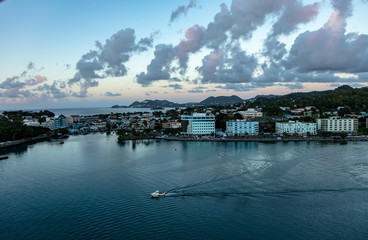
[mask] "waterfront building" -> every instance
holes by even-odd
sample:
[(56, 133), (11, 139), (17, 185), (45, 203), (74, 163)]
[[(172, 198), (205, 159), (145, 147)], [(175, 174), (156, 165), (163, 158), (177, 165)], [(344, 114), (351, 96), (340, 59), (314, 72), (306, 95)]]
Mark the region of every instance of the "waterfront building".
[(182, 115), (181, 118), (181, 122), (182, 132), (183, 134), (196, 135), (206, 135), (210, 134), (215, 133), (215, 116), (213, 115), (207, 115), (204, 113), (194, 113), (191, 115)]
[(62, 115), (58, 116), (57, 118), (55, 118), (54, 122), (54, 126), (52, 130), (58, 129), (67, 128), (68, 126), (66, 119), (66, 117)]
[(305, 135), (309, 134), (312, 135), (316, 135), (317, 133), (317, 124), (315, 123), (298, 122), (292, 121), (288, 121), (290, 122), (276, 122), (276, 134), (277, 134), (281, 135), (285, 133), (289, 135), (295, 135), (293, 134), (301, 135)]
[(66, 116), (66, 120), (69, 125), (73, 125), (74, 123), (78, 123), (80, 120), (80, 116), (78, 115), (71, 115), (67, 117)]
[(259, 122), (257, 121), (237, 120), (235, 121), (227, 121), (226, 124), (226, 132), (229, 136), (240, 135), (238, 136), (251, 135), (258, 135), (259, 133)]
[(54, 118), (46, 118), (46, 121), (41, 123), (41, 127), (50, 128), (48, 129), (54, 130), (54, 122), (55, 122)]
[(179, 128), (181, 127), (181, 123), (179, 122), (165, 122), (167, 123), (162, 123), (162, 127), (165, 128), (176, 128), (174, 129)]
[(358, 130), (358, 119), (354, 118), (349, 118), (329, 117), (331, 118), (317, 119), (318, 130), (322, 131), (333, 132), (343, 132), (356, 133)]

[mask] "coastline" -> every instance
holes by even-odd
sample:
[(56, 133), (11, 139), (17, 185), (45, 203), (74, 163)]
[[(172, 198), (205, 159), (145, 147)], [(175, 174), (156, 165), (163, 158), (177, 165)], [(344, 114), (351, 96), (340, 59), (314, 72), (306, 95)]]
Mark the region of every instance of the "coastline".
[(258, 137), (238, 138), (200, 138), (180, 137), (159, 137), (155, 138), (151, 138), (129, 139), (123, 139), (126, 140), (146, 140), (144, 139), (150, 140), (152, 139), (170, 141), (182, 141), (205, 142), (329, 142), (344, 143), (350, 141), (368, 141), (368, 137), (348, 137), (344, 139), (337, 138), (331, 137), (311, 137), (307, 138), (301, 137), (285, 137), (278, 139), (273, 137), (267, 138)]
[(50, 139), (50, 136), (46, 134), (45, 134), (35, 137), (26, 139), (16, 140), (14, 141), (0, 142), (0, 149), (11, 147), (23, 144), (31, 143), (35, 143), (41, 141)]

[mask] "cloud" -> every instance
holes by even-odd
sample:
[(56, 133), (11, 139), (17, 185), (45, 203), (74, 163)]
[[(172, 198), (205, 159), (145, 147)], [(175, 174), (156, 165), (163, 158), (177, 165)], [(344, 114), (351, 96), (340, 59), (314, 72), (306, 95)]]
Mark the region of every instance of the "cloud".
[(179, 18), (179, 16), (183, 15), (186, 16), (189, 10), (189, 9), (193, 8), (197, 6), (196, 4), (196, 0), (190, 0), (189, 4), (187, 6), (183, 5), (179, 6), (176, 10), (172, 12), (170, 18), (170, 22), (172, 22)]
[(318, 13), (319, 9), (319, 3), (314, 3), (309, 5), (303, 6), (302, 1), (291, 1), (285, 9), (276, 23), (272, 26), (273, 36), (283, 34), (287, 35), (295, 30), (299, 24), (303, 24), (307, 23), (316, 17)]
[(247, 53), (241, 49), (239, 44), (233, 44), (226, 52), (228, 53), (220, 52), (211, 52), (208, 56), (203, 59), (203, 66), (197, 69), (202, 75), (201, 83), (238, 83), (251, 82), (253, 73), (258, 64), (257, 60), (254, 56), (245, 54)]
[(47, 80), (47, 77), (46, 76), (36, 75), (37, 76), (33, 76), (35, 77), (27, 80), (26, 81), (26, 85), (30, 86), (34, 86), (39, 84), (42, 83)]
[(168, 87), (173, 88), (175, 90), (183, 89), (182, 85), (178, 84), (170, 84), (166, 86), (162, 86), (166, 88)]
[(91, 50), (87, 53), (83, 55), (76, 65), (77, 71), (73, 78), (69, 79), (68, 83), (71, 85), (78, 83), (80, 85), (81, 89), (79, 93), (75, 93), (74, 96), (81, 97), (86, 97), (88, 92), (88, 88), (98, 86), (96, 79), (100, 79), (108, 77), (114, 77), (125, 76), (127, 73), (127, 69), (125, 63), (129, 61), (133, 53), (139, 53), (146, 50), (150, 47), (152, 47), (153, 39), (157, 32), (152, 33), (149, 37), (140, 39), (139, 41), (136, 41), (135, 33), (134, 29), (127, 28), (119, 31), (106, 40), (105, 44), (96, 41), (96, 50)]
[(334, 7), (341, 9), (341, 11), (336, 11), (332, 13), (327, 23), (321, 28), (315, 31), (310, 32), (308, 31), (303, 33), (297, 37), (291, 49), (285, 64), (288, 69), (295, 69), (300, 72), (323, 71), (334, 71), (352, 73), (368, 72), (368, 35), (363, 34), (359, 35), (355, 33), (350, 33), (346, 34), (346, 18), (350, 13), (350, 5), (346, 3), (351, 1), (334, 1), (332, 2), (337, 5)]
[(203, 89), (202, 91), (201, 89), (197, 87), (197, 88), (192, 89), (187, 91), (189, 93), (203, 93)]
[[(185, 33), (185, 39), (181, 40), (176, 46), (164, 44), (158, 44), (155, 48), (154, 58), (147, 67), (147, 71), (136, 75), (137, 82), (145, 87), (151, 85), (154, 81), (163, 80), (172, 80), (172, 75), (177, 74), (184, 75), (186, 72), (190, 55), (198, 52), (204, 48), (209, 48), (212, 52), (202, 60), (202, 66), (196, 68), (202, 76), (201, 81), (205, 83), (236, 82), (247, 82), (251, 81), (254, 71), (257, 66), (257, 57), (248, 55), (240, 47), (236, 48), (232, 47), (239, 44), (239, 39), (249, 39), (252, 35), (253, 31), (264, 24), (268, 16), (280, 16), (273, 26), (272, 35), (275, 41), (269, 41), (265, 53), (272, 53), (274, 58), (280, 60), (284, 57), (286, 53), (285, 44), (277, 42), (277, 36), (282, 34), (286, 35), (294, 31), (300, 24), (304, 24), (310, 21), (318, 14), (319, 4), (315, 3), (308, 5), (303, 5), (301, 1), (297, 0), (277, 0), (269, 2), (256, 0), (233, 0), (230, 9), (224, 4), (220, 4), (220, 12), (215, 15), (213, 21), (209, 23), (206, 27), (195, 25), (187, 29)], [(279, 49), (278, 53), (271, 47), (276, 44)], [(178, 68), (172, 67), (177, 59), (179, 64)], [(228, 51), (232, 51), (229, 56)]]
[(186, 39), (181, 41), (178, 45), (176, 49), (176, 55), (179, 61), (179, 64), (182, 69), (186, 69), (187, 67), (187, 63), (189, 59), (189, 53), (193, 53), (198, 51), (203, 45), (203, 41), (205, 36), (205, 28), (198, 25), (194, 25), (185, 32), (185, 37)]
[(29, 62), (28, 66), (27, 64), (27, 69), (30, 70), (35, 68), (35, 66), (33, 62)]
[(107, 92), (106, 91), (105, 96), (110, 97), (114, 97), (123, 95), (120, 93), (115, 93)]
[(286, 87), (292, 90), (298, 89), (302, 89), (304, 88), (302, 84), (300, 83), (287, 83), (285, 84), (279, 84), (279, 86), (281, 86)]
[(4, 89), (8, 89), (17, 88), (17, 89), (22, 88), (27, 84), (25, 83), (20, 81), (18, 76), (13, 76), (15, 77), (7, 78), (4, 82), (0, 83), (0, 88)]
[(229, 90), (233, 90), (237, 92), (240, 92), (254, 90), (255, 87), (251, 86), (253, 85), (245, 84), (228, 83), (224, 84), (226, 85), (219, 85), (214, 88)]
[(151, 92), (146, 92), (145, 94), (146, 96), (150, 96), (152, 94), (156, 94), (159, 92), (155, 91), (149, 91)]
[(60, 99), (60, 98), (64, 98), (68, 96), (65, 92), (60, 89), (63, 89), (65, 84), (66, 83), (54, 81), (52, 85), (46, 84), (44, 84), (38, 87), (37, 90), (42, 92), (44, 97)]
[(150, 85), (153, 81), (162, 80), (170, 80), (170, 65), (175, 56), (175, 50), (171, 44), (160, 44), (156, 45), (154, 53), (154, 58), (151, 62), (147, 67), (147, 73), (141, 73), (136, 75), (137, 81), (140, 84), (145, 87)]

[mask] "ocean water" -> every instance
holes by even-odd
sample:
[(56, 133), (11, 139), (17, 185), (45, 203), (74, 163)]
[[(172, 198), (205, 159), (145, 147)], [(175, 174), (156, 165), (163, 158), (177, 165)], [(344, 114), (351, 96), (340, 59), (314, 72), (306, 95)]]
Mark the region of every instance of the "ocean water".
[[(368, 173), (367, 142), (357, 142), (345, 144), (309, 142), (269, 143), (243, 142), (171, 142), (151, 140), (118, 143), (116, 135), (92, 134), (69, 137), (63, 145), (56, 141), (43, 142), (0, 152), (0, 155), (8, 155), (9, 159), (0, 161), (0, 239), (368, 239)], [(151, 200), (150, 193), (156, 190), (168, 191), (170, 196)]]
[[(96, 108), (69, 108), (47, 109), (37, 109), (23, 110), (26, 111), (33, 111), (38, 112), (42, 110), (48, 110), (52, 112), (57, 116), (62, 115), (66, 116), (75, 115), (88, 116), (92, 115), (105, 114), (115, 113), (140, 112), (146, 112), (163, 111), (163, 112), (174, 108), (165, 108), (162, 110), (153, 110), (150, 108), (119, 108), (103, 107), (100, 107)], [(4, 113), (3, 109), (0, 113)], [(12, 110), (8, 110), (6, 111), (10, 111)]]

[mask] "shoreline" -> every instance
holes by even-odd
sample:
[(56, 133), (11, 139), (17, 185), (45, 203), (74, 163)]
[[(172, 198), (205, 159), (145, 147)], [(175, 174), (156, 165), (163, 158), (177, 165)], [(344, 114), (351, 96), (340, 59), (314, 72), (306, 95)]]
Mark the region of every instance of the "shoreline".
[(40, 141), (47, 140), (51, 138), (49, 135), (45, 134), (35, 137), (26, 139), (16, 140), (14, 141), (0, 142), (0, 149), (16, 146), (29, 143), (36, 143)]
[(280, 139), (274, 138), (275, 137), (269, 138), (251, 137), (247, 138), (205, 138), (171, 137), (159, 137), (157, 138), (151, 138), (129, 139), (123, 139), (126, 140), (151, 140), (156, 139), (154, 140), (176, 141), (209, 142), (332, 142), (341, 143), (359, 141), (368, 141), (368, 137), (348, 137), (344, 139), (337, 138), (331, 137), (312, 137), (308, 138), (300, 137), (284, 137)]

